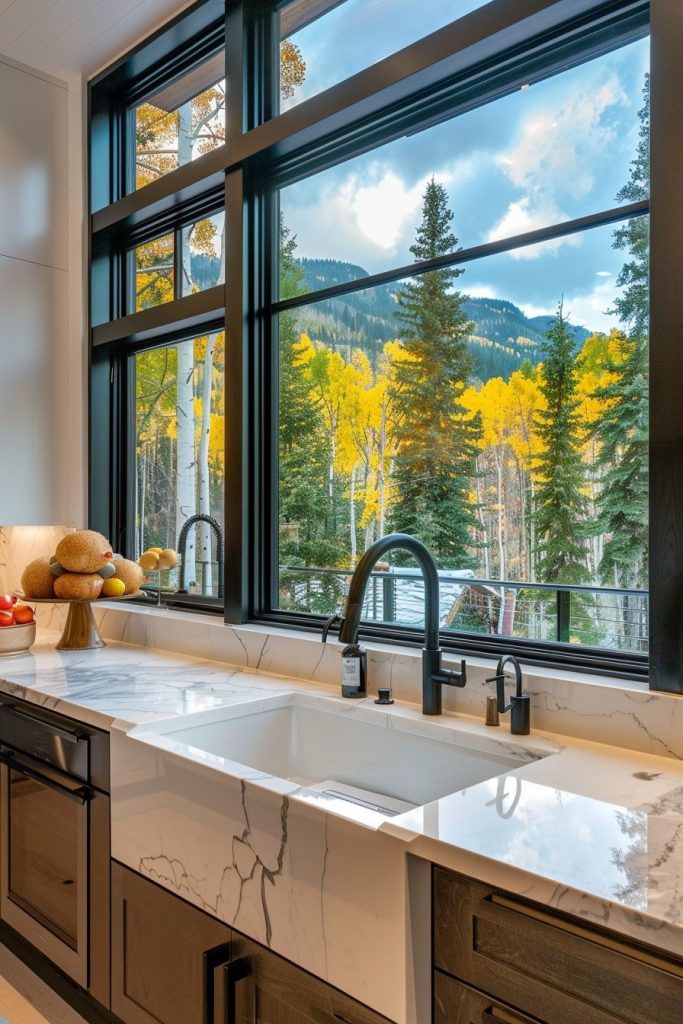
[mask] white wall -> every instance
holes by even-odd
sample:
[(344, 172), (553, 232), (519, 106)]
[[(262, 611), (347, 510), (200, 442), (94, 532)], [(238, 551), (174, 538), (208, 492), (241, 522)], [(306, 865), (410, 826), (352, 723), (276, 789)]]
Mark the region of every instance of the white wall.
[[(82, 404), (82, 379), (74, 380), (74, 338), (69, 329), (69, 264), (73, 249), (69, 241), (70, 203), (69, 178), (69, 92), (65, 84), (0, 57), (0, 524), (68, 523), (75, 515), (73, 498), (69, 498), (71, 439), (75, 436), (72, 403)], [(75, 345), (82, 359), (82, 332)]]

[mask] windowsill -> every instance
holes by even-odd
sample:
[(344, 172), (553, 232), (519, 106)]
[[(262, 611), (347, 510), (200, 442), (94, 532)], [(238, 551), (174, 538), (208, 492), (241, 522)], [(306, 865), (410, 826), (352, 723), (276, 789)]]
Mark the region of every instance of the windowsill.
[[(252, 670), (335, 686), (339, 685), (341, 645), (332, 639), (324, 648), (317, 634), (257, 623), (233, 627), (214, 617), (191, 612), (102, 601), (96, 605), (95, 612), (103, 638), (229, 664)], [(532, 729), (683, 760), (683, 700), (679, 695), (650, 691), (645, 684), (616, 677), (594, 676), (574, 671), (524, 666), (524, 687), (532, 702)], [(374, 694), (379, 686), (391, 686), (395, 699), (416, 705), (421, 703), (421, 652), (417, 648), (374, 642), (367, 642), (369, 693)], [(464, 689), (444, 688), (443, 702), (446, 713), (471, 715), (483, 721), (486, 697), (493, 693), (493, 684), (486, 681), (495, 668), (496, 659), (467, 657), (468, 682)], [(444, 665), (450, 666), (456, 659), (446, 655)], [(507, 717), (501, 718), (501, 727), (508, 728)]]

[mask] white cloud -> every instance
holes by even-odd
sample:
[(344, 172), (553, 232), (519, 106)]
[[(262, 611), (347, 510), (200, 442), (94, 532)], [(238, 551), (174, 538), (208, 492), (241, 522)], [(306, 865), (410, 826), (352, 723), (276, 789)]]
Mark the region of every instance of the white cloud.
[(466, 289), (463, 285), (463, 290), (467, 295), (471, 295), (477, 298), (487, 298), (494, 299), (501, 298), (497, 291), (493, 289), (490, 285), (478, 284), (475, 282), (468, 282)]
[(581, 324), (594, 331), (602, 331), (606, 333), (617, 324), (615, 316), (607, 314), (606, 310), (612, 307), (615, 299), (615, 288), (613, 282), (605, 280), (601, 282), (589, 293), (570, 296), (565, 297), (565, 309), (572, 322)]
[[(591, 292), (571, 294), (565, 293), (563, 299), (563, 308), (565, 317), (573, 324), (579, 325), (593, 331), (601, 331), (607, 334), (610, 329), (616, 325), (616, 318), (606, 313), (607, 309), (613, 306), (615, 295), (614, 282), (600, 281)], [(558, 310), (556, 302), (551, 308), (518, 303), (527, 317), (544, 316), (554, 316)]]
[[(491, 228), (487, 235), (487, 241), (510, 237), (561, 222), (567, 219), (565, 214), (551, 202), (534, 202), (527, 196), (521, 199), (511, 202), (502, 218)], [(509, 253), (510, 257), (516, 260), (532, 260), (549, 251), (556, 251), (563, 245), (578, 246), (581, 240), (576, 236), (565, 236), (514, 250)]]
[(617, 75), (613, 75), (596, 88), (590, 78), (568, 95), (561, 109), (536, 110), (522, 122), (519, 141), (513, 148), (499, 155), (495, 160), (516, 187), (548, 196), (566, 194), (576, 200), (585, 197), (595, 185), (595, 171), (615, 140), (615, 131), (605, 121), (604, 115), (611, 107), (626, 102), (627, 98)]
[(611, 272), (607, 271), (596, 271), (596, 276), (605, 278), (612, 277)]
[(391, 170), (387, 170), (379, 180), (367, 185), (359, 185), (355, 175), (346, 180), (339, 193), (338, 201), (355, 223), (359, 231), (374, 244), (389, 252), (393, 251), (402, 235), (406, 223), (413, 221), (421, 206), (425, 182), (420, 182), (412, 188), (406, 188), (405, 183)]

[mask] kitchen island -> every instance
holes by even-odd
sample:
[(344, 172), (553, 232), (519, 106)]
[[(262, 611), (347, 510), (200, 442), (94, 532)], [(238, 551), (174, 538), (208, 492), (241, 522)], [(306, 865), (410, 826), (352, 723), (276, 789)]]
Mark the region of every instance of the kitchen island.
[[(0, 667), (1, 691), (110, 732), (112, 747), (112, 857), (119, 863), (298, 965), (398, 1024), (424, 1020), (429, 1012), (431, 872), (434, 864), (671, 956), (683, 958), (683, 766), (680, 761), (533, 730), (530, 738), (511, 738), (506, 726), (492, 730), (467, 715), (450, 714), (428, 724), (415, 706), (401, 704), (379, 711), (371, 701), (342, 702), (332, 687), (118, 643), (96, 652), (54, 652), (54, 634), (45, 630), (31, 655), (8, 660)], [(309, 786), (237, 763), (177, 738), (188, 722), (205, 723), (233, 708), (292, 694), (320, 705), (341, 719), (382, 726), (419, 736), (433, 728), (476, 756), (513, 758), (498, 774), (398, 814), (367, 816), (313, 797)]]

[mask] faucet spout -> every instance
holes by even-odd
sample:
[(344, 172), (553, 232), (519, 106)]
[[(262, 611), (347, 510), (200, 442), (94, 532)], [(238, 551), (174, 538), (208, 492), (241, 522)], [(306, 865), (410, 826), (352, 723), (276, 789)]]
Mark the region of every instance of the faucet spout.
[[(518, 735), (528, 735), (530, 731), (530, 697), (522, 691), (523, 681), (521, 666), (517, 658), (513, 654), (499, 658), (495, 675), (485, 681), (490, 682), (495, 682), (497, 694), (497, 709), (500, 714), (511, 711), (511, 733)], [(504, 689), (506, 678), (505, 668), (509, 664), (513, 667), (515, 678), (515, 693), (511, 696), (510, 703), (506, 707)]]
[(203, 513), (198, 513), (188, 518), (184, 523), (181, 529), (178, 540), (178, 553), (180, 557), (180, 572), (178, 593), (186, 593), (186, 555), (187, 537), (192, 526), (201, 521), (205, 522), (209, 525), (216, 535), (217, 586), (218, 590), (218, 597), (224, 597), (224, 548), (223, 533), (220, 525), (216, 519)]
[(410, 552), (419, 563), (425, 584), (425, 645), (423, 651), (423, 713), (431, 715), (440, 714), (442, 709), (442, 694), (441, 689), (443, 685), (465, 686), (466, 680), (466, 665), (462, 660), (460, 672), (445, 670), (441, 664), (441, 650), (439, 646), (439, 582), (435, 563), (429, 551), (423, 543), (413, 536), (397, 533), (384, 536), (371, 545), (361, 558), (353, 574), (343, 614), (343, 619), (339, 634), (339, 641), (346, 644), (356, 644), (362, 609), (367, 585), (372, 571), (377, 561), (390, 550), (401, 549)]

